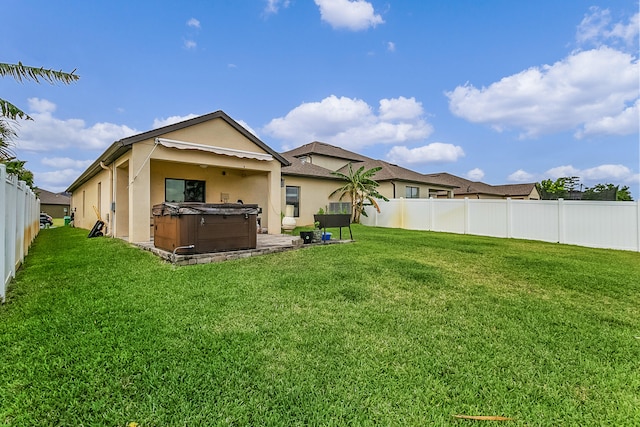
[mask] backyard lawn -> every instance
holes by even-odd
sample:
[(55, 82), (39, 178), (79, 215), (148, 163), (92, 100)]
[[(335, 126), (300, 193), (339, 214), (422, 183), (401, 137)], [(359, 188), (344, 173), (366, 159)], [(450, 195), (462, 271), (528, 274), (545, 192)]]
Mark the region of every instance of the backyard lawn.
[[(536, 242), (354, 226), (355, 244), (321, 246), (216, 264), (175, 267), (117, 239), (86, 239), (87, 230), (62, 227), (42, 230), (10, 289), (7, 303), (0, 307), (0, 424), (22, 426), (124, 426), (293, 425), (518, 425), (537, 426), (640, 425), (640, 253), (593, 249)], [(494, 422), (457, 419), (454, 415), (503, 416), (511, 421)]]

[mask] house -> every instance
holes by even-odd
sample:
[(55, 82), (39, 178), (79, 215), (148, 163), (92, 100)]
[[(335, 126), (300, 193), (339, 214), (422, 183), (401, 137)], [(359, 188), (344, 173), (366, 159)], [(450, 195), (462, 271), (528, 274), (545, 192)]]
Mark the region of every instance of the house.
[(38, 195), (40, 202), (40, 208), (41, 212), (44, 212), (55, 218), (62, 218), (65, 216), (70, 215), (70, 200), (71, 198), (69, 193), (55, 193), (42, 189), (37, 189)]
[(381, 160), (372, 159), (326, 143), (316, 141), (280, 154), (291, 164), (282, 168), (282, 176), (285, 195), (283, 202), (283, 213), (285, 204), (294, 206), (294, 217), (299, 225), (308, 225), (313, 223), (313, 215), (321, 208), (334, 212), (350, 211), (351, 207), (350, 199), (339, 201), (337, 196), (330, 199), (328, 197), (332, 192), (343, 185), (344, 181), (331, 173), (336, 171), (347, 174), (349, 163), (353, 165), (354, 170), (363, 167), (367, 170), (376, 167), (382, 167), (373, 178), (380, 184), (378, 192), (388, 198), (428, 198), (442, 192), (447, 197), (453, 197), (455, 185), (445, 182), (439, 178), (433, 178)]
[(281, 191), (281, 167), (290, 165), (288, 161), (222, 111), (216, 112), (128, 137), (115, 142), (71, 184), (67, 191), (71, 192), (71, 207), (75, 212), (75, 225), (90, 230), (99, 217), (105, 222), (106, 234), (133, 242), (149, 242), (153, 235), (152, 206), (166, 201), (219, 203), (241, 201), (262, 207), (261, 224), (271, 233), (280, 233)]
[(345, 183), (331, 172), (337, 171), (346, 174), (350, 163), (354, 169), (381, 167), (373, 178), (380, 184), (378, 192), (388, 198), (470, 197), (485, 198), (539, 198), (533, 184), (495, 186), (467, 180), (447, 173), (423, 174), (380, 160), (370, 158), (326, 143), (315, 141), (283, 153), (277, 153), (223, 112), (216, 112), (125, 138), (115, 142), (71, 184), (67, 191), (72, 193), (70, 207), (75, 213), (75, 226), (91, 229), (98, 218), (106, 224), (105, 234), (134, 242), (149, 242), (153, 236), (152, 206), (166, 201), (220, 203), (241, 201), (261, 206), (261, 226), (273, 235), (281, 232), (281, 216), (289, 205), (293, 206), (293, 215), (299, 225), (313, 225), (313, 216), (320, 208), (333, 212), (351, 211), (351, 200), (328, 196)]
[(425, 175), (433, 179), (437, 179), (456, 187), (454, 194), (454, 198), (496, 199), (501, 199), (508, 198), (524, 200), (539, 200), (540, 196), (534, 183), (498, 185), (494, 186), (482, 182), (469, 180), (447, 173), (438, 173), (434, 174)]

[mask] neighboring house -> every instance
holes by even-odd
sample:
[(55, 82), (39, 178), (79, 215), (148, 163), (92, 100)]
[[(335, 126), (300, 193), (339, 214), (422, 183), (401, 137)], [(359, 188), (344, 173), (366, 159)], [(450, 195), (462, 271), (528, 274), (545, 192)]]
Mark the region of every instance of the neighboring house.
[(65, 192), (59, 193), (55, 193), (42, 189), (38, 189), (37, 191), (40, 202), (40, 210), (55, 218), (62, 218), (65, 216), (70, 215), (70, 194)]
[(282, 212), (287, 204), (294, 206), (294, 215), (299, 226), (313, 224), (313, 216), (320, 208), (334, 212), (346, 211), (350, 212), (350, 198), (345, 198), (340, 204), (338, 197), (328, 198), (332, 192), (343, 185), (344, 181), (332, 174), (332, 170), (348, 174), (348, 164), (352, 163), (354, 171), (361, 167), (367, 170), (377, 166), (383, 168), (372, 177), (380, 184), (378, 192), (388, 198), (428, 198), (440, 193), (453, 197), (454, 185), (447, 183), (440, 179), (427, 176), (381, 160), (376, 160), (321, 142), (316, 141), (280, 154), (292, 164), (282, 167), (282, 176), (284, 189)]
[(248, 204), (257, 204), (262, 208), (261, 223), (271, 233), (280, 233), (281, 167), (290, 165), (288, 161), (222, 111), (212, 113), (122, 139), (113, 143), (96, 161), (71, 184), (67, 191), (72, 193), (71, 208), (75, 210), (75, 225), (90, 230), (98, 219), (94, 208), (106, 224), (106, 235), (122, 238), (132, 242), (148, 242), (153, 236), (152, 206), (167, 201), (188, 201), (212, 203), (243, 201)]
[(495, 186), (477, 181), (472, 181), (447, 173), (437, 173), (435, 174), (427, 174), (426, 176), (436, 179), (443, 180), (441, 181), (457, 187), (454, 192), (454, 198), (497, 199), (501, 199), (508, 198), (526, 200), (539, 200), (540, 196), (536, 188), (535, 183), (515, 184), (499, 185)]

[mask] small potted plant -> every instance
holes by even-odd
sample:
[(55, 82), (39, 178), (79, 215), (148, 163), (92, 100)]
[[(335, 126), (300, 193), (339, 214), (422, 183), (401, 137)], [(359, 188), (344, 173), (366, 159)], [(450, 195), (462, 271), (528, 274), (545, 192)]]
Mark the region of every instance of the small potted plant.
[(315, 220), (314, 224), (313, 237), (313, 242), (318, 243), (322, 241), (322, 230), (320, 226), (320, 222)]

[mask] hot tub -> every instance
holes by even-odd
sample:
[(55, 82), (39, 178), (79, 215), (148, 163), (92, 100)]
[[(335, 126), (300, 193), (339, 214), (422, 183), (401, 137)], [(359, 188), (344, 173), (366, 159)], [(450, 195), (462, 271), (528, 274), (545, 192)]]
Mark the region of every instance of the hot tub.
[(249, 249), (256, 249), (257, 215), (259, 209), (257, 205), (228, 203), (222, 204), (192, 203), (165, 203), (153, 205), (152, 211), (154, 222), (154, 247), (173, 252), (176, 248), (193, 245), (193, 249), (178, 249), (175, 253), (205, 253)]

